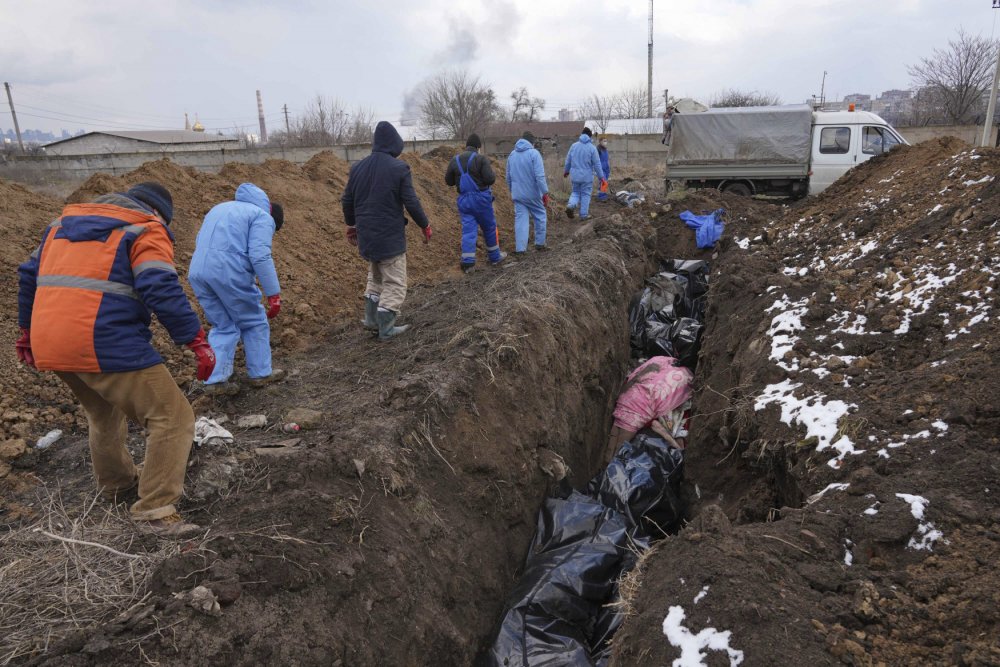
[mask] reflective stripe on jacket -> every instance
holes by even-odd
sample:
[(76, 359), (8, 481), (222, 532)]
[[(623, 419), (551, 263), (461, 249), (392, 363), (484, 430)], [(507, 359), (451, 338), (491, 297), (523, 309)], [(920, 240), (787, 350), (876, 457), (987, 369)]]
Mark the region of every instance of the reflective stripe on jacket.
[(182, 290), (173, 262), (173, 240), (168, 228), (143, 205), (121, 194), (103, 196), (93, 203), (68, 205), (59, 219), (48, 226), (38, 249), (19, 269), (19, 321), (22, 327), (30, 327), (33, 351), (38, 369), (80, 372), (114, 372), (138, 370), (163, 362), (151, 344), (150, 311), (155, 313), (176, 344), (190, 343), (202, 326)]

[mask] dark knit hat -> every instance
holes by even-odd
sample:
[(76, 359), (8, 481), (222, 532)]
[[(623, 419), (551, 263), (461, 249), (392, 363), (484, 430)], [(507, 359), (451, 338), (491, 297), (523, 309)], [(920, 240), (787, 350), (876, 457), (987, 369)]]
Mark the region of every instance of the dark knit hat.
[(536, 144), (537, 140), (534, 134), (529, 130), (522, 133), (522, 138), (528, 141), (533, 145)]
[(584, 127), (582, 131), (582, 134), (584, 134), (588, 136), (592, 136), (592, 132), (589, 128), (585, 127)]
[(162, 216), (165, 222), (170, 223), (173, 216), (173, 211), (172, 198), (170, 193), (165, 187), (158, 183), (154, 182), (144, 182), (131, 187), (125, 194), (151, 207)]
[(284, 219), (283, 208), (281, 204), (276, 202), (271, 202), (271, 215), (275, 223), (275, 231), (279, 231), (283, 225)]
[(482, 142), (480, 138), (477, 134), (473, 133), (474, 134), (470, 134), (466, 142), (466, 146), (474, 148), (478, 150), (482, 148)]

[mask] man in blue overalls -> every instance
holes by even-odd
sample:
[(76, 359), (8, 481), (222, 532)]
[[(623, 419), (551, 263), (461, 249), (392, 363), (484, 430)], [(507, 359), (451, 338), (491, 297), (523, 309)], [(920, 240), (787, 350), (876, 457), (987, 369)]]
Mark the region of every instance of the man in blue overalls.
[(507, 255), (501, 252), (493, 206), (493, 196), (490, 189), (496, 178), (488, 159), (477, 151), (483, 146), (477, 134), (471, 134), (467, 141), (466, 150), (450, 161), (445, 176), (445, 183), (458, 189), (457, 203), (462, 225), (461, 259), (460, 266), (464, 272), (469, 272), (475, 267), (478, 232), (481, 228), (490, 264), (496, 266), (503, 262)]

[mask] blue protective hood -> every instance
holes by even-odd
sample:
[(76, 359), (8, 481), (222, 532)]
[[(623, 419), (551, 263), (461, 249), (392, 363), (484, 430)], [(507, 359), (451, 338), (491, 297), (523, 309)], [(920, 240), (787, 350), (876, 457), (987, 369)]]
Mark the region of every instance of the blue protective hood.
[(268, 196), (261, 188), (251, 183), (243, 183), (237, 188), (234, 200), (252, 204), (260, 208), (266, 213), (270, 214), (270, 202)]
[(373, 136), (372, 151), (387, 153), (397, 158), (403, 151), (404, 143), (402, 138), (394, 126), (387, 121), (380, 121), (376, 126)]
[(592, 143), (592, 139), (591, 136), (582, 133), (579, 138), (580, 143)]
[(521, 137), (515, 144), (515, 150), (521, 152), (528, 150), (533, 148), (533, 144), (527, 140)]

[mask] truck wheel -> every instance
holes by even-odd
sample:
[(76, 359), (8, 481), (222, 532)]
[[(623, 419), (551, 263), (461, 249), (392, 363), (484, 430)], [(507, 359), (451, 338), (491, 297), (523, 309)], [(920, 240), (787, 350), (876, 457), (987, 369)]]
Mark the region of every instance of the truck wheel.
[(752, 196), (752, 192), (749, 186), (742, 182), (727, 183), (722, 189), (722, 192), (735, 195), (747, 197)]

